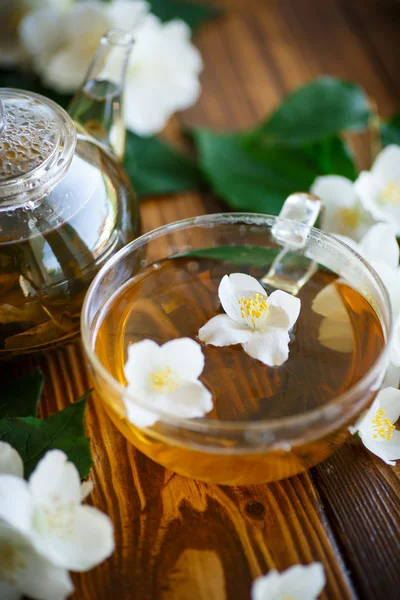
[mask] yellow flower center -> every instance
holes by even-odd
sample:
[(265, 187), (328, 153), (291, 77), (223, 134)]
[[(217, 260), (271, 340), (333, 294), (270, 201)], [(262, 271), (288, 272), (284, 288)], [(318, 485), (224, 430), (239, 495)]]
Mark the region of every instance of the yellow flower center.
[(387, 183), (381, 195), (381, 199), (383, 203), (392, 205), (393, 206), (398, 206), (400, 203), (400, 181), (392, 181)]
[(374, 433), (373, 438), (376, 439), (380, 437), (383, 439), (388, 441), (392, 438), (395, 427), (392, 423), (388, 418), (384, 416), (386, 412), (382, 409), (379, 409), (376, 414), (372, 422), (373, 429)]
[(175, 391), (181, 384), (181, 379), (176, 371), (170, 369), (168, 366), (164, 368), (159, 368), (152, 372), (149, 378), (149, 383), (154, 392), (162, 394)]
[(242, 296), (238, 302), (239, 304), (242, 318), (247, 320), (249, 319), (252, 324), (255, 324), (257, 319), (259, 319), (265, 312), (269, 313), (269, 307), (266, 298), (259, 294), (256, 293), (248, 297)]
[(346, 226), (353, 229), (357, 228), (360, 224), (361, 218), (359, 211), (356, 209), (346, 208), (342, 208), (339, 212), (340, 217)]

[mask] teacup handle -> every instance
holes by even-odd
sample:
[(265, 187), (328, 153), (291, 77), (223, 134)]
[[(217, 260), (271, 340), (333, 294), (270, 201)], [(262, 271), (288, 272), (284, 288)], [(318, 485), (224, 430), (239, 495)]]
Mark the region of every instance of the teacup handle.
[[(316, 196), (305, 193), (293, 193), (285, 200), (277, 221), (271, 231), (272, 235), (283, 247), (273, 262), (270, 269), (261, 281), (265, 284), (275, 287), (296, 295), (317, 270), (317, 262), (295, 252), (304, 247), (307, 239), (308, 229), (304, 225), (312, 228), (323, 208), (321, 200)], [(280, 220), (280, 218), (290, 219), (291, 222)]]

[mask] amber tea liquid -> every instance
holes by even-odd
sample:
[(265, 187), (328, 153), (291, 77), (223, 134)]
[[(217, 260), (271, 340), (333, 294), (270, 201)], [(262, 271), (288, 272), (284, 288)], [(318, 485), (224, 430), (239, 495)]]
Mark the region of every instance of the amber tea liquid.
[[(375, 362), (385, 343), (380, 322), (370, 304), (356, 291), (343, 283), (336, 282), (336, 276), (319, 270), (298, 293), (301, 303), (300, 315), (291, 335), (289, 359), (280, 367), (269, 367), (247, 355), (239, 345), (219, 348), (203, 345), (205, 365), (201, 380), (213, 393), (214, 409), (200, 421), (255, 423), (300, 415), (329, 403), (360, 380)], [(240, 271), (261, 279), (268, 269), (253, 266), (237, 265), (210, 259), (187, 257), (166, 260), (148, 268), (124, 285), (112, 298), (98, 319), (95, 349), (100, 360), (112, 376), (125, 385), (124, 370), (128, 345), (147, 338), (162, 344), (171, 339), (186, 336), (196, 339), (198, 331), (209, 319), (222, 312), (218, 297), (218, 287), (223, 275)], [(150, 458), (177, 472), (200, 479), (227, 484), (239, 484), (263, 482), (284, 478), (304, 470), (328, 456), (347, 438), (347, 425), (321, 439), (263, 453), (251, 444), (241, 452), (231, 440), (218, 441), (202, 432), (194, 434), (159, 422), (149, 429), (141, 431), (126, 420), (121, 400), (105, 388), (100, 390), (111, 418), (126, 437)], [(342, 313), (339, 317), (322, 316), (314, 310), (317, 305), (316, 298), (324, 290), (330, 292), (322, 297), (328, 307), (334, 299), (337, 314), (338, 302)]]

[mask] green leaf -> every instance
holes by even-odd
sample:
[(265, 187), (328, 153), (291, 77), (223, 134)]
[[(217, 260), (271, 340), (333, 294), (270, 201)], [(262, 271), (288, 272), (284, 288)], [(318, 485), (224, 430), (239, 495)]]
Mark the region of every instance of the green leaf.
[(339, 137), (335, 136), (330, 138), (326, 138), (320, 141), (302, 148), (303, 152), (313, 160), (320, 174), (332, 174), (341, 175), (353, 181), (357, 178), (358, 171), (351, 151), (347, 143)]
[(125, 168), (134, 185), (138, 195), (142, 197), (151, 195), (175, 193), (181, 191), (198, 189), (204, 187), (205, 181), (204, 176), (193, 159), (178, 152), (171, 147), (155, 137), (142, 138), (134, 133), (127, 131), (126, 153), (124, 163)]
[(332, 77), (322, 77), (290, 94), (268, 120), (256, 132), (263, 144), (277, 144), (287, 146), (297, 146), (309, 144), (334, 135), (345, 130), (359, 130), (367, 127), (371, 114), (367, 96), (361, 88), (352, 83), (339, 80)]
[(175, 255), (171, 258), (192, 257), (203, 258), (230, 262), (234, 264), (242, 265), (242, 264), (262, 267), (269, 266), (280, 252), (281, 248), (274, 248), (258, 246), (244, 245), (231, 245), (229, 246), (220, 246), (200, 249), (190, 251)]
[[(304, 189), (308, 189), (310, 183), (313, 179), (312, 173), (297, 177), (295, 171), (299, 166), (295, 160), (294, 165), (294, 171), (286, 176), (282, 153), (280, 149), (264, 152), (262, 158), (250, 152), (246, 144), (248, 138), (244, 135), (222, 135), (205, 130), (195, 130), (194, 136), (199, 152), (201, 165), (215, 192), (225, 200), (233, 209), (278, 214), (285, 198), (293, 191)], [(286, 156), (286, 160), (293, 162), (293, 156)]]
[(400, 145), (400, 113), (393, 117), (390, 121), (382, 124), (380, 129), (383, 147), (391, 144), (395, 144)]
[(213, 6), (191, 2), (186, 2), (179, 0), (148, 0), (151, 8), (151, 12), (160, 18), (163, 22), (175, 19), (181, 19), (185, 21), (194, 32), (201, 24), (218, 16), (221, 12), (221, 10)]
[(39, 402), (43, 388), (44, 381), (44, 377), (41, 371), (37, 368), (33, 373), (22, 376), (17, 376), (1, 381), (0, 414), (0, 419), (11, 417), (26, 417), (30, 416), (35, 417), (37, 416)]
[(61, 411), (45, 419), (38, 419), (31, 417), (0, 419), (0, 440), (7, 442), (13, 446), (20, 454), (24, 463), (24, 472), (26, 479), (31, 474), (38, 462), (49, 449), (60, 449), (66, 453), (70, 461), (75, 464), (82, 479), (89, 474), (92, 463), (89, 440), (85, 437), (84, 424), (84, 413), (86, 405), (86, 396), (74, 403), (69, 405)]
[(200, 129), (194, 131), (194, 136), (200, 155), (200, 163), (213, 188), (233, 209), (272, 214), (278, 214), (284, 201), (291, 193), (299, 191), (308, 191), (315, 178), (319, 175), (330, 174), (337, 174), (355, 178), (355, 168), (344, 142), (338, 138), (324, 140), (305, 148), (275, 147), (261, 147), (254, 144), (253, 134), (223, 135)]
[(70, 102), (71, 96), (63, 94), (60, 94), (51, 89), (44, 86), (40, 81), (39, 77), (30, 72), (0, 70), (0, 87), (9, 87), (27, 90), (40, 94), (51, 99), (61, 106), (66, 108)]

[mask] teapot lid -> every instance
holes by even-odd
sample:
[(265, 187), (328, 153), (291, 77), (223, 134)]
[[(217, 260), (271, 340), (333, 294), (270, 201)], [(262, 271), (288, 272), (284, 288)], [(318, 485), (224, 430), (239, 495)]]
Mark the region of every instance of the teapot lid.
[(54, 102), (38, 94), (17, 89), (0, 88), (0, 210), (23, 204), (47, 193), (57, 184), (67, 171), (75, 151), (77, 136), (73, 121), (66, 112)]

